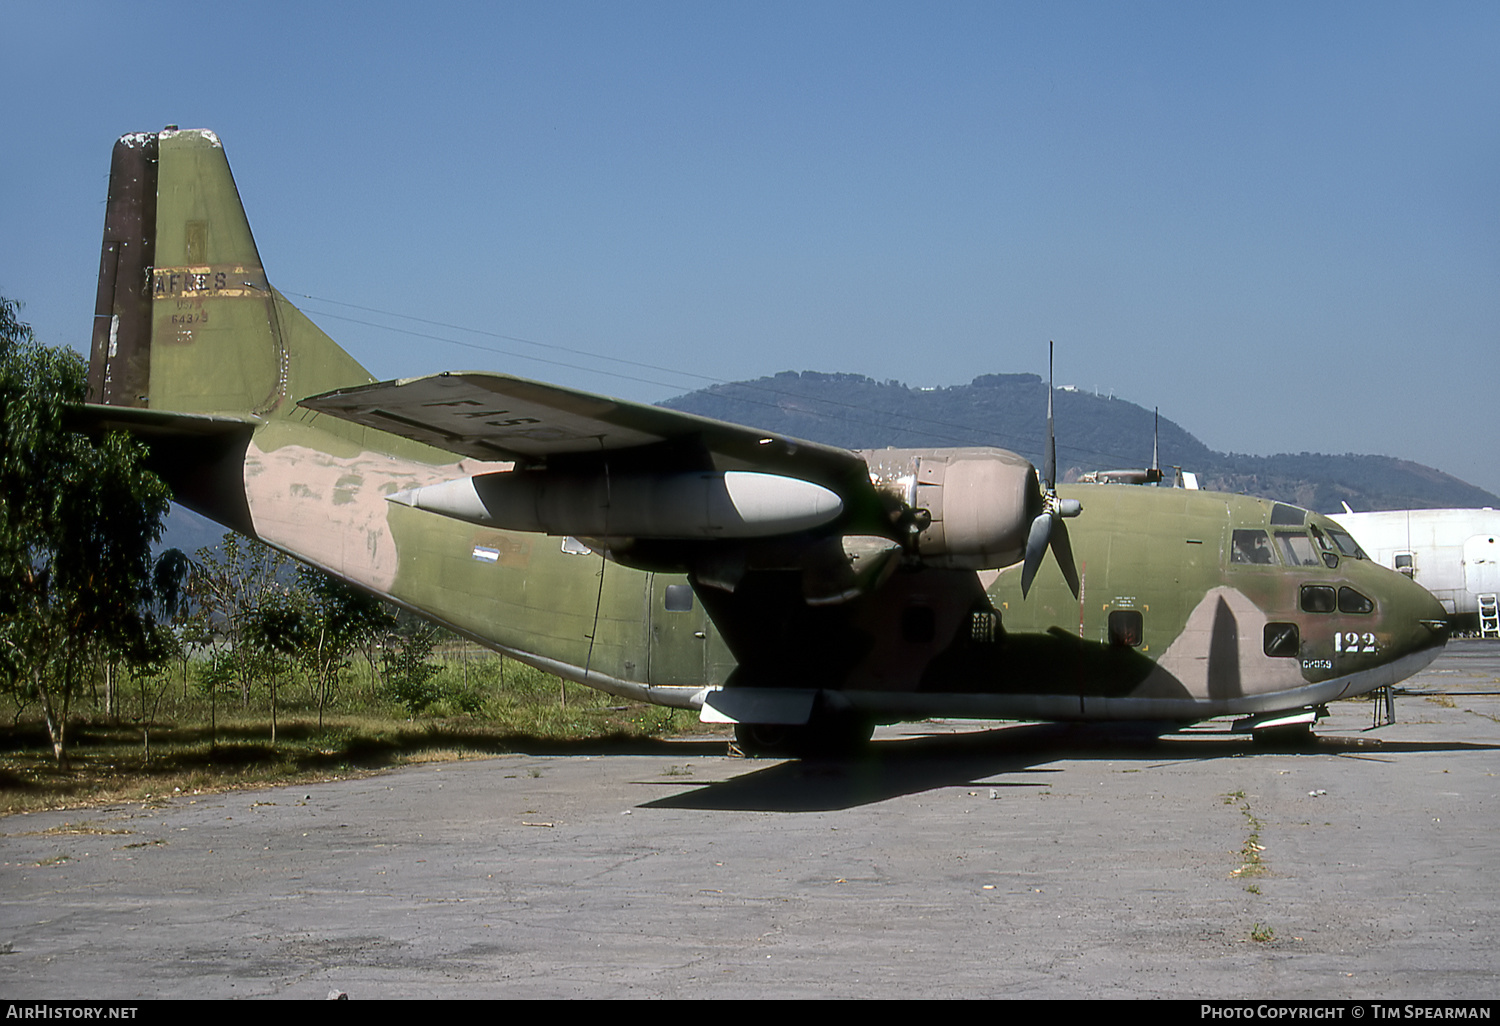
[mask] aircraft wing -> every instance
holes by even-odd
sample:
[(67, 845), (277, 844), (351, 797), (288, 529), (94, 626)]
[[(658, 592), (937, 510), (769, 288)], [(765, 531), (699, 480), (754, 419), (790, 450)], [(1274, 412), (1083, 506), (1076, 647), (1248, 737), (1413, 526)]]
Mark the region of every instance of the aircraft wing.
[(606, 455), (625, 457), (636, 451), (649, 455), (655, 469), (747, 470), (786, 475), (821, 484), (839, 493), (847, 505), (863, 506), (876, 499), (865, 460), (853, 452), (678, 411), (611, 398), (493, 372), (455, 372), (336, 390), (299, 401), (304, 408), (415, 440), (454, 453), (484, 460), (513, 460), (522, 465), (544, 465)]

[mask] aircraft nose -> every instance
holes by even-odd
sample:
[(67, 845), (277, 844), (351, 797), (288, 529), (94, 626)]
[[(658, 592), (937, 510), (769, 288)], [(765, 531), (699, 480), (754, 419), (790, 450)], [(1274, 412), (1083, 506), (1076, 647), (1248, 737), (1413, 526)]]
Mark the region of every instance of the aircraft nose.
[(1428, 663), (1444, 648), (1450, 634), (1446, 611), (1440, 602), (1427, 590), (1399, 573), (1389, 570), (1382, 592), (1385, 625), (1389, 633), (1392, 654), (1397, 657), (1426, 653)]

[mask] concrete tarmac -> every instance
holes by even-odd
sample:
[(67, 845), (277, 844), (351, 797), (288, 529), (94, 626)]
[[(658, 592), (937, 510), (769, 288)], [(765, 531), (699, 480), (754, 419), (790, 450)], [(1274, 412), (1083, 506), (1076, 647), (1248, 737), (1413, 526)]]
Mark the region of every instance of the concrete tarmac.
[(1500, 994), (1500, 780), (1500, 642), (1457, 642), (1396, 699), (1397, 724), (1370, 731), (1372, 702), (1336, 703), (1306, 751), (1267, 752), (1218, 723), (1159, 739), (1130, 731), (1051, 725), (914, 724), (882, 729), (868, 758), (807, 763), (727, 758), (723, 741), (687, 740), (420, 766), (360, 780), (4, 818), (0, 823), (0, 996), (7, 999), (322, 998), (335, 989), (353, 998), (1155, 998), (1492, 999)]

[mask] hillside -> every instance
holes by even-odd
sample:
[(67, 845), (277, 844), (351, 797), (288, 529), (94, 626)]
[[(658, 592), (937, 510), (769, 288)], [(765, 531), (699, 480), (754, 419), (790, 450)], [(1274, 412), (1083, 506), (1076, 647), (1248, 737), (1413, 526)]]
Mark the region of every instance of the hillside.
[[(1040, 466), (1045, 442), (1046, 385), (1036, 374), (988, 374), (966, 385), (916, 390), (896, 381), (880, 382), (860, 375), (789, 371), (759, 380), (715, 386), (665, 401), (662, 406), (754, 426), (773, 432), (853, 448), (995, 445), (1018, 452)], [(1375, 455), (1301, 453), (1259, 456), (1215, 452), (1165, 416), (1160, 421), (1160, 463), (1169, 476), (1174, 465), (1197, 473), (1202, 487), (1278, 499), (1324, 512), (1339, 512), (1343, 500), (1356, 510), (1500, 506), (1500, 498), (1440, 471), (1413, 462)], [(1060, 478), (1070, 481), (1087, 471), (1148, 466), (1151, 458), (1153, 412), (1132, 403), (1087, 392), (1059, 390), (1054, 397)]]

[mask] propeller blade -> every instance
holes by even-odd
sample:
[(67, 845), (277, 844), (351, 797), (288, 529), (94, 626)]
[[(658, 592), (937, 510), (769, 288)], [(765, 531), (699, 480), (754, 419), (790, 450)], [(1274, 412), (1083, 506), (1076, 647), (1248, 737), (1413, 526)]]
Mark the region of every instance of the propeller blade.
[(1056, 452), (1054, 432), (1053, 395), (1054, 388), (1053, 361), (1053, 342), (1049, 339), (1049, 372), (1047, 414), (1047, 448), (1045, 456), (1044, 477), (1044, 489), (1050, 493), (1056, 484)]
[(1044, 511), (1032, 521), (1026, 546), (1022, 579), (1023, 599), (1027, 596), (1037, 571), (1048, 548), (1053, 526), (1053, 518), (1049, 512)]
[(1080, 581), (1066, 524), (1062, 519), (1058, 519), (1051, 534), (1050, 547), (1075, 599), (1080, 596)]
[(1075, 598), (1080, 595), (1080, 583), (1066, 527), (1062, 518), (1078, 516), (1083, 508), (1077, 499), (1060, 499), (1056, 492), (1056, 454), (1053, 401), (1053, 342), (1049, 341), (1049, 367), (1047, 417), (1047, 445), (1044, 463), (1044, 476), (1041, 483), (1042, 512), (1033, 519), (1029, 531), (1024, 557), (1022, 584), (1023, 600), (1027, 595), (1047, 550), (1051, 549)]

